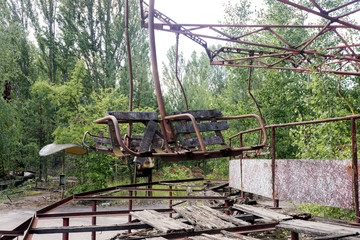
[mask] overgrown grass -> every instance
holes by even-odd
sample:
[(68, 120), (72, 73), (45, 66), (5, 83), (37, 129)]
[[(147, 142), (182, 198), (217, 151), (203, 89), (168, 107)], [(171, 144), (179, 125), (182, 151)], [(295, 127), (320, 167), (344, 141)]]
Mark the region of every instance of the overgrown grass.
[(315, 216), (337, 219), (349, 221), (355, 221), (355, 213), (353, 210), (338, 208), (319, 205), (307, 203), (301, 203), (299, 207), (298, 205), (295, 210), (308, 213), (310, 213)]

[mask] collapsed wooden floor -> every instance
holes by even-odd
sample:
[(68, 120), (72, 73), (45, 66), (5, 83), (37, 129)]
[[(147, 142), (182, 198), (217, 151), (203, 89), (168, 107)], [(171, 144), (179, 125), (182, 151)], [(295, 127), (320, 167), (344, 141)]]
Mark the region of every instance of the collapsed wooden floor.
[[(332, 221), (320, 218), (312, 218), (308, 215), (291, 212), (280, 209), (272, 209), (268, 206), (258, 204), (254, 201), (245, 201), (230, 191), (226, 182), (206, 181), (204, 185), (186, 183), (193, 181), (203, 181), (203, 179), (183, 180), (151, 183), (152, 188), (141, 188), (149, 185), (143, 184), (121, 186), (75, 195), (37, 211), (34, 216), (11, 231), (0, 231), (0, 239), (13, 239), (18, 236), (25, 235), (23, 239), (31, 239), (33, 235), (62, 233), (64, 239), (71, 239), (71, 234), (81, 232), (93, 232), (91, 239), (96, 240), (96, 232), (111, 231), (121, 232), (112, 239), (182, 239), (203, 240), (232, 239), (279, 239), (280, 236), (273, 233), (281, 234), (281, 239), (319, 239), (359, 239), (360, 227), (352, 226), (348, 223), (339, 221)], [(77, 200), (92, 201), (92, 212), (50, 213), (55, 209)], [(116, 200), (129, 200), (129, 210), (109, 211), (96, 211), (96, 203), (103, 200), (109, 201)], [(169, 208), (155, 209), (145, 209), (132, 210), (132, 204), (134, 200), (154, 200), (169, 201)], [(129, 215), (129, 222), (121, 224), (101, 226), (96, 224), (96, 217), (116, 216)], [(75, 217), (87, 217), (92, 219), (92, 225), (86, 226), (69, 226), (69, 219)], [(51, 218), (63, 219), (63, 226), (57, 226), (37, 227), (37, 221)], [(140, 196), (133, 193), (144, 192), (170, 192), (169, 196)], [(172, 196), (172, 193), (182, 193), (181, 196)], [(128, 197), (123, 194), (116, 195), (128, 191)], [(163, 187), (155, 188), (156, 184)]]

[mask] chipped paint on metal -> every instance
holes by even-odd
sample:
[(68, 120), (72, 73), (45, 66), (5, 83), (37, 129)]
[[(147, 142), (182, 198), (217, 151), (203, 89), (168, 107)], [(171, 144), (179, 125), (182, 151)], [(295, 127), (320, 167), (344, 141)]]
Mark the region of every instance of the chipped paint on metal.
[[(272, 188), (271, 159), (243, 159), (242, 179), (243, 179), (244, 192), (248, 192), (260, 195), (271, 198), (272, 196)], [(229, 182), (230, 186), (241, 190), (241, 181), (240, 164), (240, 160), (231, 160), (230, 163), (230, 171)]]
[(276, 193), (277, 198), (281, 200), (286, 200), (311, 203), (328, 206), (352, 209), (352, 177), (350, 169), (351, 171), (351, 160), (330, 159), (320, 160), (309, 159), (305, 160), (276, 160), (276, 175), (275, 179)]
[[(304, 202), (341, 208), (353, 209), (352, 192), (352, 175), (351, 160), (331, 159), (320, 160), (318, 159), (295, 160), (288, 159), (284, 160), (276, 160), (275, 181), (275, 195), (277, 199), (299, 202)], [(271, 159), (243, 159), (243, 181), (244, 191), (272, 198)], [(231, 188), (241, 189), (241, 183), (240, 160), (230, 160), (229, 183)]]

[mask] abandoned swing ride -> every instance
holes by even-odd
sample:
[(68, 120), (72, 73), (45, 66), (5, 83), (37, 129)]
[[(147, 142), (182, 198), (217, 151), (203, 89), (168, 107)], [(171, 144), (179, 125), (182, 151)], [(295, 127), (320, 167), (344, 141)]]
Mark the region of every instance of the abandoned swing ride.
[[(165, 110), (158, 68), (155, 41), (155, 30), (176, 34), (176, 74), (177, 76), (178, 41), (180, 35), (188, 38), (203, 47), (212, 65), (229, 66), (249, 69), (248, 80), (248, 88), (250, 89), (252, 71), (257, 68), (264, 69), (288, 70), (301, 73), (332, 74), (337, 75), (360, 76), (360, 43), (349, 43), (343, 35), (343, 31), (352, 31), (359, 34), (360, 26), (343, 19), (360, 11), (359, 0), (349, 1), (331, 9), (325, 9), (314, 0), (310, 0), (306, 6), (287, 0), (276, 0), (281, 3), (322, 18), (327, 23), (323, 25), (268, 25), (180, 24), (155, 9), (155, 0), (140, 0), (141, 26), (148, 29), (153, 78), (160, 118), (156, 112), (132, 112), (132, 92), (133, 88), (132, 63), (128, 30), (128, 1), (126, 1), (125, 20), (129, 73), (130, 92), (129, 111), (123, 112), (110, 110), (105, 117), (98, 119), (95, 123), (108, 125), (109, 136), (85, 132), (83, 139), (84, 146), (95, 151), (107, 152), (125, 160), (132, 157), (141, 170), (152, 168), (154, 159), (162, 161), (199, 160), (230, 157), (229, 184), (219, 183), (211, 186), (211, 180), (207, 189), (215, 190), (224, 189), (229, 192), (231, 188), (240, 190), (242, 198), (245, 192), (271, 198), (275, 209), (279, 209), (279, 200), (285, 200), (311, 203), (342, 208), (355, 209), (356, 220), (353, 224), (360, 225), (356, 121), (360, 115), (354, 115), (329, 119), (271, 125), (265, 125), (260, 109), (253, 94), (249, 93), (258, 109), (258, 113), (236, 116), (223, 116), (221, 110), (189, 110), (185, 91), (177, 77), (185, 101), (186, 109), (168, 114)], [(12, 231), (0, 231), (0, 239), (11, 239), (25, 233), (24, 239), (30, 239), (36, 234), (62, 233), (63, 239), (68, 239), (71, 232), (92, 232), (91, 238), (96, 239), (96, 231), (123, 230), (157, 228), (156, 224), (146, 221), (145, 217), (135, 213), (132, 208), (132, 201), (141, 199), (154, 200), (169, 200), (169, 208), (157, 211), (164, 213), (177, 213), (184, 217), (183, 210), (171, 202), (177, 200), (212, 200), (225, 201), (221, 208), (228, 216), (233, 209), (254, 216), (250, 220), (243, 216), (243, 222), (232, 220), (235, 225), (211, 230), (183, 227), (176, 233), (167, 230), (155, 236), (166, 239), (183, 238), (205, 234), (219, 234), (223, 230), (236, 234), (275, 230), (276, 228), (290, 230), (292, 239), (298, 239), (300, 233), (323, 236), (329, 236), (321, 239), (341, 239), (346, 236), (356, 238), (360, 229), (348, 226), (342, 226), (298, 220), (275, 211), (254, 209), (248, 206), (229, 205), (235, 200), (228, 196), (200, 196), (174, 197), (172, 187), (180, 183), (203, 180), (201, 179), (190, 179), (178, 181), (137, 183), (131, 185), (108, 188), (74, 195), (40, 210), (31, 218)], [(276, 158), (276, 128), (318, 124), (337, 121), (349, 121), (351, 126), (352, 160), (284, 160)], [(78, 200), (89, 200), (93, 203), (91, 212), (83, 213), (49, 213), (70, 202)], [(108, 216), (111, 215), (129, 215), (129, 223), (134, 217), (142, 221), (140, 225), (133, 223), (111, 226), (96, 226), (96, 216)], [(96, 200), (129, 200), (129, 211), (96, 212)], [(226, 140), (223, 136), (223, 132), (229, 129), (229, 121), (239, 121), (250, 118), (255, 119), (259, 128), (249, 129), (240, 129)], [(276, 29), (300, 29), (314, 33), (311, 37), (301, 42), (292, 41), (291, 36), (281, 36)], [(132, 196), (138, 191), (165, 191), (153, 188), (139, 188), (158, 185), (169, 185), (169, 197), (146, 197)], [(340, 45), (320, 48), (311, 48), (315, 41), (330, 32), (339, 39)], [(262, 33), (276, 36), (278, 45), (245, 41), (246, 37)], [(63, 218), (63, 227), (47, 229), (35, 228), (39, 219)], [(92, 217), (92, 226), (73, 228), (69, 227), (69, 217)], [(251, 132), (259, 132), (258, 141), (248, 146), (243, 146), (242, 137)], [(143, 124), (145, 130), (140, 136), (133, 133), (133, 124)], [(216, 40), (224, 44), (217, 48), (209, 47), (205, 39)], [(267, 149), (271, 149), (271, 159), (254, 159), (266, 153)], [(243, 35), (233, 35), (226, 29), (243, 29)], [(126, 190), (130, 196), (103, 196)], [(121, 132), (119, 125), (127, 125), (127, 132)], [(254, 224), (256, 218), (262, 218), (268, 221)], [(350, 6), (354, 8), (339, 14), (338, 12)], [(132, 236), (124, 234), (121, 239), (128, 239)], [(145, 237), (135, 235), (131, 238), (140, 239)], [(221, 215), (208, 209), (212, 215)], [(240, 145), (233, 145), (235, 138)], [(268, 130), (272, 141), (268, 141)], [(333, 172), (332, 176), (328, 176), (329, 171)], [(152, 212), (154, 218), (159, 216)], [(222, 232), (227, 238), (232, 238)]]

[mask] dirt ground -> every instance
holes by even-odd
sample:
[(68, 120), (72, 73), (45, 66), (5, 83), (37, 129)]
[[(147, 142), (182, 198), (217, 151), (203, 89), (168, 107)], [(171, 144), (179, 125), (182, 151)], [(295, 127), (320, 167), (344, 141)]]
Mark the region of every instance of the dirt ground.
[[(38, 210), (60, 200), (60, 195), (61, 194), (47, 191), (43, 191), (36, 195), (29, 196), (3, 201), (5, 202), (0, 203), (0, 230), (11, 230), (13, 229), (29, 218)], [(111, 216), (107, 217), (97, 217), (97, 225), (110, 225), (126, 223), (129, 218), (126, 216)], [(78, 205), (70, 203), (55, 210), (53, 213), (70, 212), (80, 212), (91, 211), (91, 205)], [(106, 203), (98, 205), (97, 210), (99, 211), (122, 210), (128, 209), (128, 205), (109, 205)], [(91, 225), (91, 217), (87, 217), (83, 218), (70, 218), (70, 226), (80, 226)], [(62, 219), (48, 219), (39, 221), (37, 227), (62, 226)], [(119, 231), (108, 231), (106, 232), (97, 232), (97, 240), (105, 240), (110, 239), (119, 233)], [(52, 234), (50, 235), (34, 235), (33, 240), (61, 239), (63, 234)], [(138, 205), (134, 204), (133, 209), (156, 208), (167, 208), (169, 204), (142, 205), (144, 204)], [(71, 239), (90, 239), (91, 233), (73, 233), (68, 237)], [(21, 240), (24, 238), (20, 237), (17, 239)]]

